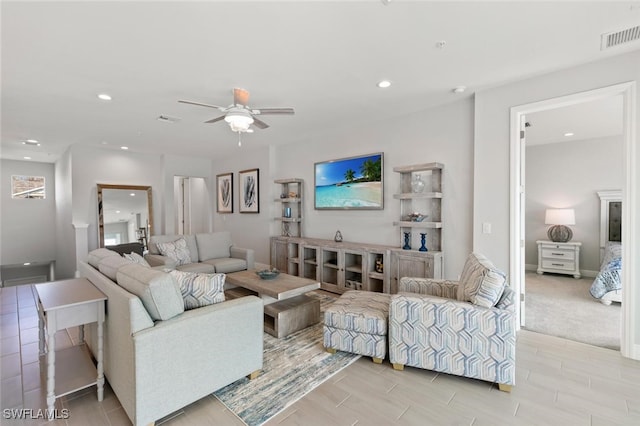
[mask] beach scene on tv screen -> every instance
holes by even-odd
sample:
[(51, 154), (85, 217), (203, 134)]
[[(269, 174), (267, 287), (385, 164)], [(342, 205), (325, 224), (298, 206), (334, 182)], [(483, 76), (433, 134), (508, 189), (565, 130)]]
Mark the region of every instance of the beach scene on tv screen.
[(316, 163), (315, 168), (315, 208), (383, 208), (382, 157), (382, 153), (373, 155)]

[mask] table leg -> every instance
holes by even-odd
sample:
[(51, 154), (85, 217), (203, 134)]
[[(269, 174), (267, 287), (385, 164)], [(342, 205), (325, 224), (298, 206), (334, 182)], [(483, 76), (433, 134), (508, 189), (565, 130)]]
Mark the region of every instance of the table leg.
[[(48, 415), (53, 416), (54, 412), (55, 399), (56, 399), (54, 391), (55, 387), (55, 327), (48, 327), (48, 338), (47, 345), (48, 343), (47, 360), (47, 394), (46, 399), (47, 403)], [(49, 420), (53, 420), (50, 416)]]
[(98, 347), (97, 354), (97, 389), (97, 395), (98, 401), (103, 401), (104, 391), (104, 385), (103, 358), (103, 331), (104, 313), (104, 309), (99, 314), (97, 325), (97, 343)]

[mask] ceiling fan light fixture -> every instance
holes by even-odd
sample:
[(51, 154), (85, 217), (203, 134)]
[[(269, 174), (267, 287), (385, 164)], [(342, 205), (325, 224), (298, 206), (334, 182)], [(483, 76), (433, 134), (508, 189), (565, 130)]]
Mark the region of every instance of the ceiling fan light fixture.
[(232, 131), (237, 132), (247, 132), (249, 129), (249, 127), (254, 121), (253, 117), (248, 113), (244, 111), (231, 111), (226, 114), (224, 119), (229, 125)]

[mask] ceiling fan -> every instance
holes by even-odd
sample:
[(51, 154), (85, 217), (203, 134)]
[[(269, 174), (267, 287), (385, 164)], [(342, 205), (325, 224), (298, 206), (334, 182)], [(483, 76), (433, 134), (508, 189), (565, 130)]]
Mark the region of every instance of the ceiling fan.
[(238, 133), (253, 132), (250, 128), (251, 124), (260, 129), (265, 129), (269, 127), (265, 122), (257, 118), (258, 115), (290, 115), (294, 114), (293, 108), (262, 108), (256, 109), (248, 107), (249, 93), (246, 89), (234, 88), (233, 91), (234, 99), (232, 104), (226, 107), (203, 103), (185, 100), (179, 100), (178, 102), (217, 109), (224, 114), (220, 116), (204, 122), (207, 123), (214, 123), (223, 120), (228, 123), (232, 131)]

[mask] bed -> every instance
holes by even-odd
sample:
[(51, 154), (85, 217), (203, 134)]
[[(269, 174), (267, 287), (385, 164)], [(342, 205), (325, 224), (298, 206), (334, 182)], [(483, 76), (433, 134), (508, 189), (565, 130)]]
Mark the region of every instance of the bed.
[(598, 192), (601, 206), (600, 213), (600, 253), (601, 267), (590, 289), (591, 295), (605, 305), (609, 305), (613, 302), (622, 302), (622, 293), (621, 276), (622, 268), (621, 219), (622, 196), (620, 191), (616, 190), (614, 191), (602, 191)]

